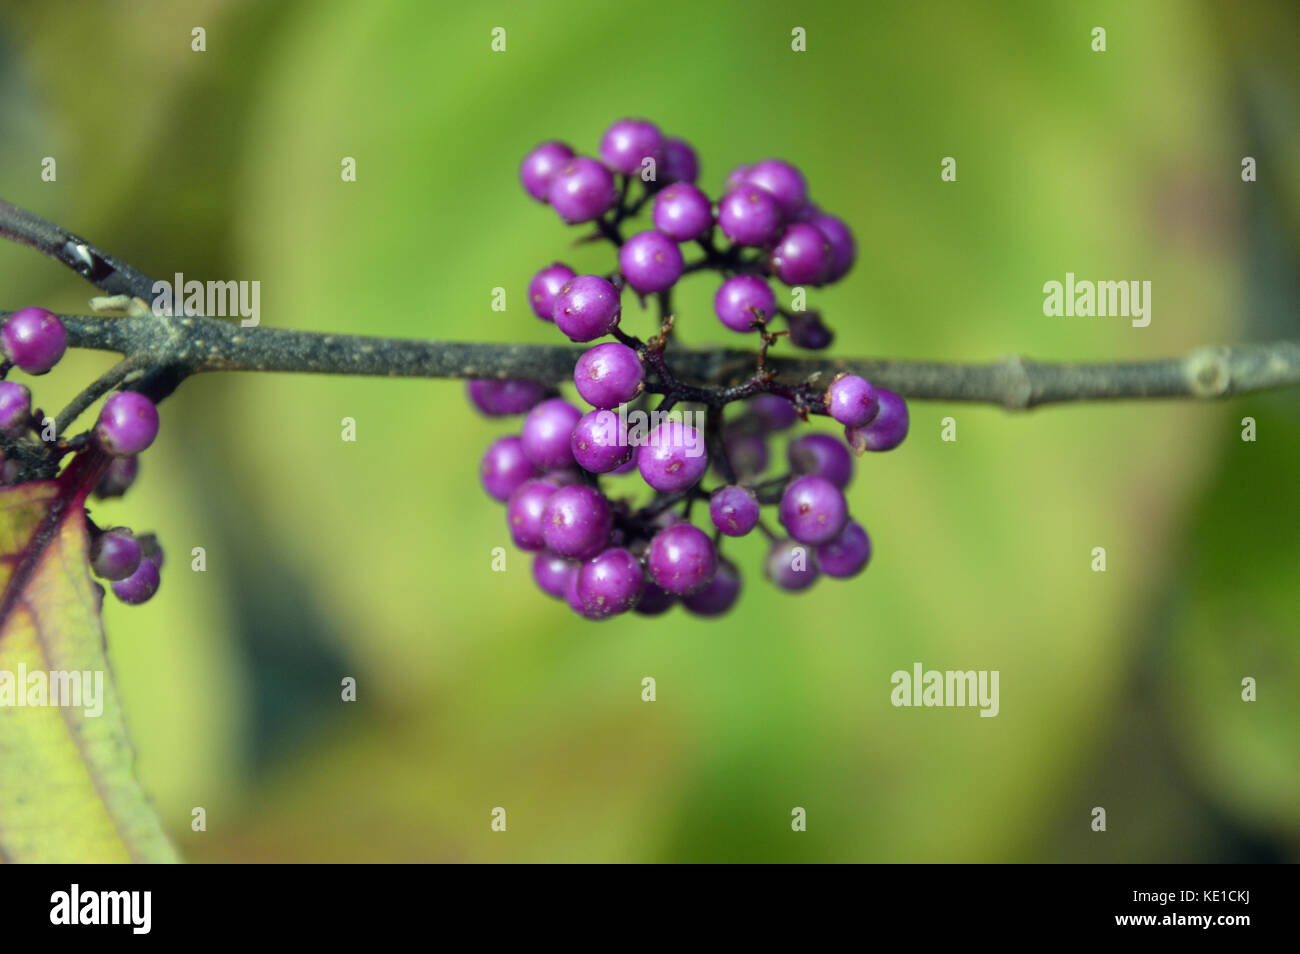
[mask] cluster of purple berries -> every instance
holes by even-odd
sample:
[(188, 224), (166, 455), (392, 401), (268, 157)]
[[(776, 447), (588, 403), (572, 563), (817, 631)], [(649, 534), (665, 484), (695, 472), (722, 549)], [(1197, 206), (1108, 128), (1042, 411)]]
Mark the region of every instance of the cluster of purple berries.
[[(94, 490), (101, 499), (123, 495), (139, 474), (137, 455), (152, 445), (160, 427), (156, 406), (144, 395), (122, 390), (106, 399), (92, 434), (84, 442), (69, 444), (69, 450), (92, 442), (110, 458)], [(91, 525), (90, 567), (109, 584), (120, 601), (133, 605), (147, 601), (158, 588), (164, 555), (153, 533), (136, 536), (122, 527), (102, 531)], [(60, 318), (44, 309), (32, 306), (12, 313), (0, 328), (0, 345), (5, 356), (2, 378), (14, 367), (34, 376), (49, 372), (65, 354), (67, 335)], [(21, 383), (0, 379), (0, 433), (9, 447), (21, 440), (35, 440), (32, 433), (41, 430), (41, 412), (33, 412), (31, 391)], [(21, 479), (17, 459), (4, 459), (0, 472), (1, 481), (9, 486)]]
[[(713, 298), (717, 320), (733, 331), (749, 333), (780, 315), (787, 319), (792, 343), (817, 350), (829, 346), (832, 336), (815, 312), (786, 313), (779, 309), (768, 276), (792, 287), (836, 283), (850, 271), (858, 252), (852, 230), (839, 218), (826, 213), (810, 200), (804, 176), (793, 164), (769, 158), (732, 171), (716, 204), (695, 183), (700, 168), (694, 149), (683, 140), (664, 137), (652, 122), (626, 118), (611, 125), (600, 142), (599, 159), (575, 155), (568, 145), (552, 141), (537, 146), (521, 163), (520, 178), (530, 196), (549, 205), (569, 224), (596, 222), (619, 246), (618, 280), (640, 295), (668, 292), (685, 273), (714, 265), (726, 276)], [(574, 341), (590, 341), (609, 333), (619, 320), (619, 286), (605, 277), (577, 274), (558, 262), (538, 272), (529, 287), (529, 300), (538, 317), (553, 322)], [(616, 228), (628, 212), (641, 208), (625, 206), (628, 183), (639, 176), (645, 187), (642, 203), (653, 200), (653, 227), (623, 240)], [(681, 249), (682, 243), (698, 243), (706, 257), (688, 265)], [(714, 242), (719, 231), (730, 245), (720, 249)], [(647, 170), (654, 170), (654, 179), (646, 181)]]
[[(678, 602), (695, 615), (716, 616), (732, 608), (741, 593), (741, 573), (721, 552), (722, 540), (760, 531), (770, 540), (765, 575), (783, 590), (804, 590), (821, 575), (843, 579), (859, 574), (871, 559), (871, 538), (849, 514), (843, 491), (853, 477), (853, 454), (895, 448), (908, 433), (908, 408), (901, 397), (848, 373), (822, 384), (780, 385), (760, 367), (749, 383), (723, 390), (678, 385), (663, 349), (672, 322), (646, 344), (620, 328), (622, 289), (664, 296), (686, 271), (714, 270), (723, 276), (714, 311), (728, 329), (761, 333), (764, 352), (775, 339), (766, 324), (779, 310), (765, 275), (793, 285), (838, 281), (852, 266), (856, 250), (849, 228), (810, 204), (802, 175), (787, 163), (770, 159), (732, 173), (717, 209), (695, 184), (699, 162), (688, 143), (663, 137), (653, 123), (624, 119), (610, 127), (600, 145), (600, 159), (578, 157), (563, 143), (546, 142), (527, 155), (519, 172), (525, 189), (571, 223), (594, 222), (619, 249), (619, 270), (609, 275), (579, 275), (559, 262), (539, 271), (528, 287), (531, 307), (575, 342), (592, 342), (611, 334), (616, 340), (596, 343), (576, 361), (573, 380), (586, 412), (541, 382), (473, 379), (466, 388), (472, 405), (488, 417), (524, 416), (519, 432), (494, 441), (482, 459), (481, 482), (488, 494), (505, 504), (508, 529), (517, 547), (534, 553), (532, 572), (537, 585), (587, 619), (603, 619), (629, 611), (656, 616)], [(811, 413), (827, 415), (845, 427), (845, 440), (818, 433), (794, 438), (787, 443), (788, 473), (767, 477), (769, 440)], [(635, 472), (654, 493), (648, 503), (635, 507), (630, 497), (606, 493), (601, 480)], [(622, 240), (619, 226), (652, 198), (655, 229)], [(639, 203), (627, 204), (632, 177), (654, 167), (662, 181), (647, 181)], [(698, 241), (706, 256), (694, 267), (686, 267), (678, 243)], [(706, 500), (711, 533), (689, 522), (694, 502)], [(764, 504), (775, 504), (784, 535), (775, 534), (761, 519)], [(693, 406), (708, 417), (703, 432), (688, 421)], [(723, 251), (713, 245), (715, 224), (733, 244)], [(646, 398), (655, 393), (665, 396), (657, 412), (646, 414)], [(652, 422), (640, 432), (629, 424), (635, 413)], [(711, 468), (722, 483), (710, 489), (702, 487)], [(659, 414), (677, 404), (689, 415)]]

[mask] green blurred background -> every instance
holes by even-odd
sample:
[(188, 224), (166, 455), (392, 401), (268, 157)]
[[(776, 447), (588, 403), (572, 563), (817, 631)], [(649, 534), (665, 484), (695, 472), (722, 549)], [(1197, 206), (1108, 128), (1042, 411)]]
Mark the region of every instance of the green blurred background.
[[(160, 595), (144, 608), (105, 607), (110, 648), (145, 782), (185, 858), (194, 861), (1295, 861), (1300, 851), (1299, 395), (1275, 393), (1217, 404), (1161, 403), (1060, 407), (1020, 415), (956, 404), (914, 403), (912, 437), (898, 452), (863, 460), (849, 503), (876, 540), (875, 562), (860, 579), (780, 596), (759, 577), (760, 540), (731, 547), (748, 589), (732, 615), (710, 623), (683, 614), (588, 625), (536, 591), (476, 473), (482, 447), (512, 425), (475, 416), (459, 383), (218, 374), (190, 381), (164, 406), (163, 432), (133, 492), (95, 515), (159, 533), (171, 557)], [(837, 332), (836, 353), (978, 361), (1012, 353), (1077, 361), (1166, 356), (1208, 343), (1296, 337), (1300, 177), (1294, 3), (924, 4), (664, 2), (650, 8), (598, 3), (123, 2), (4, 4), (0, 16), (0, 195), (71, 228), (156, 276), (260, 280), (265, 325), (466, 340), (555, 342), (555, 330), (532, 317), (523, 290), (535, 269), (559, 257), (582, 270), (611, 268), (608, 247), (571, 248), (572, 235), (517, 185), (517, 161), (540, 139), (561, 138), (590, 153), (612, 119), (645, 114), (697, 146), (710, 193), (735, 164), (777, 154), (802, 165), (817, 201), (853, 224), (861, 256), (848, 280), (810, 296)], [(920, 661), (928, 668), (1001, 670), (1001, 715), (891, 707), (889, 674)], [(1041, 286), (1065, 275), (1153, 282), (1152, 324), (1043, 318)], [(90, 287), (26, 249), (0, 247), (1, 302), (83, 313)], [(714, 283), (697, 276), (678, 295), (679, 328), (693, 346), (727, 341), (708, 309)], [(35, 387), (37, 403), (54, 408), (111, 358), (77, 353)], [(957, 158), (958, 182), (940, 183), (941, 157)], [(1091, 547), (1107, 547), (1108, 572), (1090, 572)], [(355, 705), (338, 701), (345, 675), (360, 683)], [(1108, 809), (1108, 832), (1089, 830), (1093, 805)], [(1240, 181), (1244, 155), (1258, 159), (1259, 182)], [(358, 182), (340, 181), (341, 157), (357, 158)], [(493, 807), (508, 809), (508, 832), (488, 830)], [(489, 310), (492, 287), (508, 289), (507, 313)], [(1258, 702), (1240, 701), (1242, 677), (1258, 679)], [(186, 553), (204, 546), (207, 572), (191, 572)], [(957, 419), (957, 443), (939, 440), (941, 418)], [(1091, 52), (1092, 27), (1107, 28), (1108, 52)], [(624, 324), (645, 334), (652, 318), (632, 309)], [(40, 181), (42, 157), (57, 158), (57, 182)], [(808, 810), (808, 831), (790, 831), (792, 807)], [(640, 701), (644, 676), (658, 680), (658, 702)], [(340, 441), (341, 418), (357, 419), (357, 442)], [(192, 807), (207, 809), (208, 831), (190, 831)], [(792, 27), (807, 30), (807, 53), (790, 51)], [(1257, 419), (1258, 442), (1239, 439), (1245, 415)], [(510, 550), (506, 573), (490, 570), (496, 546)], [(489, 50), (495, 26), (507, 28), (507, 52)], [(191, 51), (191, 28), (206, 29), (207, 52)]]

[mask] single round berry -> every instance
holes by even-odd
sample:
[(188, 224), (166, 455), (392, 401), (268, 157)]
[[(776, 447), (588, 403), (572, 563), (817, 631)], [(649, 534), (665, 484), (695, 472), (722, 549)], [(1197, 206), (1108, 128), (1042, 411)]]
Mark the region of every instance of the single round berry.
[(138, 476), (139, 468), (138, 457), (120, 457), (111, 459), (93, 493), (100, 499), (104, 499), (122, 496), (133, 484)]
[(47, 373), (64, 355), (67, 344), (66, 332), (59, 318), (51, 312), (39, 307), (27, 307), (13, 313), (5, 322), (0, 332), (5, 355), (18, 367), (29, 374), (38, 375)]
[(766, 281), (757, 275), (743, 274), (730, 277), (719, 287), (714, 299), (714, 310), (718, 318), (726, 327), (739, 332), (748, 332), (756, 330), (754, 324), (758, 317), (755, 311), (764, 319), (770, 319), (775, 315), (777, 307), (775, 295)]
[(696, 429), (680, 421), (671, 420), (651, 430), (637, 454), (639, 472), (646, 483), (656, 490), (666, 493), (677, 493), (694, 485), (708, 469), (708, 458), (703, 439)]
[(644, 572), (637, 557), (624, 548), (609, 548), (581, 564), (578, 570), (577, 595), (588, 618), (602, 618), (627, 612), (637, 605), (645, 586)]
[(747, 246), (763, 246), (775, 239), (780, 232), (782, 217), (780, 206), (770, 193), (753, 186), (743, 185), (725, 194), (718, 207), (718, 225), (726, 236), (734, 243)]
[[(724, 435), (724, 448), (738, 480), (751, 480), (761, 475), (767, 468), (769, 457), (766, 439), (760, 434), (733, 432)], [(719, 474), (723, 479), (727, 479), (727, 474)]]
[(821, 231), (808, 223), (794, 223), (786, 228), (768, 257), (769, 266), (774, 274), (787, 285), (819, 285), (825, 280), (832, 263), (832, 253), (829, 241)]
[(708, 195), (689, 182), (677, 182), (664, 188), (655, 198), (653, 216), (655, 228), (679, 242), (693, 241), (705, 235), (713, 225), (713, 217), (711, 204)]
[(543, 471), (555, 470), (570, 466), (574, 463), (570, 441), (573, 430), (582, 414), (578, 409), (562, 399), (554, 398), (542, 402), (534, 407), (524, 420), (521, 437), (524, 452), (533, 465)]
[(546, 506), (550, 499), (560, 488), (560, 484), (548, 478), (527, 480), (512, 493), (507, 503), (506, 514), (508, 527), (515, 545), (524, 550), (540, 550), (544, 545), (543, 522)]
[(632, 348), (619, 342), (607, 342), (595, 346), (584, 353), (577, 361), (574, 371), (574, 382), (579, 395), (593, 407), (612, 409), (637, 397), (644, 390), (645, 370), (640, 358)]
[(125, 604), (134, 605), (142, 604), (150, 599), (158, 589), (160, 582), (159, 565), (147, 557), (141, 559), (135, 571), (129, 577), (111, 582), (111, 587), (116, 597)]
[(548, 322), (553, 320), (555, 298), (562, 287), (570, 280), (576, 277), (576, 273), (566, 265), (556, 262), (538, 271), (528, 286), (529, 301), (534, 313), (540, 318)]
[(710, 498), (710, 516), (716, 528), (725, 535), (736, 537), (744, 536), (754, 529), (760, 519), (760, 505), (754, 493), (747, 488), (731, 485), (717, 489)]
[(818, 213), (810, 219), (810, 223), (825, 235), (830, 245), (832, 256), (832, 263), (825, 280), (828, 283), (836, 282), (849, 272), (856, 259), (857, 249), (855, 238), (846, 223), (837, 217)]
[(829, 542), (841, 532), (847, 520), (847, 505), (842, 492), (836, 485), (822, 477), (807, 475), (796, 479), (790, 483), (782, 497), (779, 509), (779, 517), (783, 526), (792, 538), (799, 542), (815, 546)]
[(664, 159), (662, 173), (663, 180), (667, 182), (683, 182), (694, 183), (698, 176), (699, 167), (696, 153), (688, 143), (678, 138), (668, 138), (664, 144)]
[(89, 550), (89, 559), (92, 570), (100, 577), (113, 581), (126, 579), (136, 572), (142, 558), (141, 546), (126, 528), (116, 528), (102, 533), (96, 537)]
[(828, 412), (836, 421), (847, 426), (860, 427), (870, 422), (877, 414), (879, 407), (876, 389), (871, 383), (857, 375), (841, 374), (832, 382), (827, 391), (826, 402)]
[(566, 584), (564, 596), (567, 603), (574, 613), (586, 619), (592, 619), (585, 611), (577, 589), (579, 575), (576, 568), (574, 572), (570, 575)]
[(540, 402), (546, 395), (548, 389), (543, 383), (533, 381), (500, 379), (470, 379), (466, 386), (467, 395), (472, 404), (482, 413), (488, 416), (510, 416), (524, 413)]
[(814, 312), (792, 313), (787, 319), (790, 341), (794, 346), (809, 350), (824, 350), (834, 341), (834, 335), (830, 328), (825, 325), (818, 313)]
[(527, 154), (521, 163), (519, 174), (521, 182), (528, 193), (538, 201), (545, 202), (549, 191), (561, 168), (575, 157), (571, 148), (561, 142), (549, 141), (540, 144)]
[(12, 437), (17, 436), (29, 425), (31, 418), (31, 394), (26, 386), (16, 382), (0, 381), (0, 432)]
[(906, 437), (909, 427), (909, 413), (905, 400), (894, 392), (881, 388), (877, 390), (879, 409), (874, 419), (864, 427), (846, 427), (846, 439), (856, 452), (860, 454), (864, 451), (886, 451), (897, 447)]
[(833, 540), (816, 548), (815, 553), (818, 566), (822, 573), (834, 578), (847, 578), (855, 576), (867, 566), (872, 554), (872, 545), (868, 534), (857, 522), (850, 520), (840, 534)]
[(779, 587), (788, 591), (800, 591), (812, 585), (818, 577), (818, 571), (810, 548), (793, 540), (784, 539), (775, 541), (772, 545), (765, 561), (765, 573), (770, 580)]
[(612, 283), (598, 275), (579, 275), (566, 282), (556, 294), (553, 310), (553, 318), (558, 328), (572, 340), (580, 342), (590, 341), (608, 334), (618, 324), (621, 313), (620, 292)]
[(732, 608), (738, 599), (741, 591), (741, 578), (737, 569), (730, 561), (719, 558), (717, 569), (713, 578), (701, 591), (682, 597), (682, 604), (690, 612), (696, 615), (708, 617), (722, 615)]
[(728, 193), (747, 184), (747, 178), (752, 166), (748, 165), (741, 165), (732, 170), (725, 181), (723, 193)]
[(631, 236), (619, 249), (620, 270), (629, 285), (639, 293), (648, 294), (663, 291), (673, 286), (683, 273), (684, 263), (680, 249), (673, 239), (659, 231), (649, 230)]
[(573, 429), (571, 440), (572, 454), (579, 466), (591, 473), (602, 474), (612, 472), (629, 462), (633, 455), (633, 447), (627, 443), (627, 434), (618, 415), (611, 410), (597, 409), (582, 416)]
[(664, 160), (664, 138), (656, 125), (648, 121), (640, 119), (622, 119), (611, 125), (602, 138), (600, 149), (601, 160), (611, 169), (622, 174), (630, 176), (640, 173), (645, 158), (652, 158), (658, 167)]
[(482, 485), (492, 498), (505, 502), (522, 483), (540, 475), (525, 453), (522, 440), (515, 436), (507, 436), (499, 439), (489, 446), (482, 459), (480, 473)]
[(607, 545), (613, 525), (612, 511), (606, 498), (595, 488), (585, 485), (571, 485), (559, 489), (548, 500), (542, 521), (544, 542), (548, 549), (560, 555), (581, 560), (595, 555)]
[(636, 614), (648, 616), (657, 616), (669, 610), (675, 603), (676, 597), (652, 582), (647, 581), (640, 600), (635, 608)]
[(601, 216), (616, 203), (618, 196), (612, 175), (605, 166), (593, 159), (585, 157), (575, 157), (563, 165), (554, 178), (547, 194), (547, 199), (555, 210), (566, 222), (573, 224), (591, 221)]
[(773, 196), (778, 203), (784, 216), (791, 218), (802, 209), (807, 200), (807, 186), (802, 174), (792, 165), (781, 160), (767, 159), (755, 164), (749, 168), (745, 178), (747, 184), (761, 188)]
[(679, 595), (688, 595), (705, 588), (717, 570), (717, 553), (712, 541), (703, 531), (689, 523), (677, 523), (662, 530), (653, 537), (647, 549), (646, 564), (652, 580), (667, 592)]
[(814, 475), (825, 479), (842, 489), (848, 486), (852, 478), (854, 466), (852, 456), (842, 441), (825, 434), (807, 434), (791, 442), (787, 448), (787, 457), (793, 472), (802, 475)]
[(100, 446), (110, 455), (116, 457), (133, 456), (148, 448), (157, 436), (159, 428), (159, 417), (155, 405), (145, 396), (134, 392), (124, 391), (113, 395), (104, 403), (95, 431)]
[(747, 409), (749, 413), (757, 417), (766, 431), (779, 432), (787, 430), (795, 425), (799, 419), (798, 412), (790, 400), (775, 394), (761, 394), (752, 399), (748, 404)]
[(535, 555), (532, 566), (532, 572), (534, 580), (542, 591), (558, 599), (563, 599), (570, 578), (577, 570), (577, 565), (568, 559), (543, 549)]

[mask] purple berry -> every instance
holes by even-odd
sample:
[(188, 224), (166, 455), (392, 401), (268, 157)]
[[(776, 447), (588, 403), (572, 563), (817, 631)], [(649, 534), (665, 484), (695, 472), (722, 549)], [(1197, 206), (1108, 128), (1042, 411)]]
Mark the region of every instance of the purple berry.
[(877, 391), (879, 409), (874, 419), (864, 427), (846, 427), (846, 439), (858, 455), (866, 451), (886, 451), (897, 447), (906, 437), (909, 427), (909, 413), (905, 400), (896, 393), (880, 387)]
[(592, 347), (578, 359), (574, 371), (574, 382), (579, 395), (593, 407), (612, 409), (635, 398), (643, 391), (645, 376), (645, 370), (637, 351), (619, 342), (607, 342)]
[(713, 577), (717, 567), (717, 554), (713, 543), (703, 531), (689, 523), (677, 523), (662, 530), (653, 537), (647, 549), (646, 564), (653, 581), (669, 593), (687, 595), (703, 589)]
[(847, 506), (842, 492), (836, 485), (822, 477), (807, 475), (793, 480), (782, 496), (779, 509), (780, 520), (789, 535), (797, 541), (814, 546), (826, 543), (835, 538), (844, 527), (847, 520)]
[(710, 617), (724, 614), (736, 603), (741, 591), (741, 578), (735, 566), (729, 561), (719, 558), (717, 569), (713, 578), (702, 590), (682, 598), (683, 606), (690, 612), (696, 615)]
[(651, 430), (638, 452), (638, 468), (643, 479), (654, 489), (666, 493), (675, 493), (685, 490), (696, 483), (708, 469), (708, 458), (703, 439), (696, 429), (679, 421), (671, 420)]
[(113, 581), (110, 585), (116, 597), (124, 603), (131, 605), (141, 604), (149, 600), (158, 589), (160, 582), (159, 566), (152, 560), (146, 557), (141, 559), (137, 568), (132, 574), (124, 579)]
[(528, 480), (538, 476), (538, 472), (525, 454), (522, 440), (515, 436), (507, 436), (499, 439), (489, 446), (482, 460), (480, 472), (482, 485), (492, 498), (505, 502), (521, 484)]
[(723, 193), (728, 193), (742, 187), (747, 184), (747, 178), (752, 166), (748, 165), (741, 165), (732, 170), (725, 181)]
[(4, 353), (17, 367), (32, 375), (45, 374), (59, 361), (65, 352), (67, 343), (66, 332), (59, 318), (53, 313), (38, 307), (27, 307), (13, 313), (5, 322), (0, 332)]
[(135, 537), (141, 549), (142, 559), (151, 560), (160, 571), (164, 566), (164, 553), (154, 533), (145, 533)]
[(799, 414), (792, 402), (786, 398), (773, 394), (759, 394), (748, 403), (747, 412), (758, 418), (765, 430), (773, 432), (785, 431), (794, 426), (799, 420)]
[(104, 499), (122, 496), (132, 485), (136, 479), (139, 469), (138, 459), (134, 457), (112, 458), (95, 488), (94, 494), (100, 499)]
[(488, 416), (510, 416), (525, 413), (546, 396), (547, 387), (539, 382), (532, 381), (501, 379), (472, 379), (467, 382), (466, 390), (469, 400), (480, 412)]
[(807, 188), (804, 178), (797, 168), (781, 160), (766, 159), (750, 167), (745, 177), (746, 183), (763, 189), (772, 195), (777, 201), (784, 216), (791, 218), (802, 209), (807, 200)]
[(779, 587), (788, 591), (800, 591), (812, 585), (817, 579), (818, 571), (809, 547), (788, 539), (773, 542), (765, 561), (765, 572), (768, 578)]
[(629, 285), (638, 292), (647, 294), (663, 291), (673, 286), (682, 275), (684, 264), (680, 249), (673, 239), (659, 231), (650, 230), (633, 235), (619, 249), (620, 270)]
[(547, 194), (547, 199), (562, 219), (571, 224), (586, 222), (600, 217), (616, 203), (618, 196), (612, 175), (605, 166), (593, 159), (585, 157), (575, 157), (563, 165), (556, 175)]
[(576, 569), (569, 577), (565, 589), (564, 598), (571, 609), (579, 616), (588, 619), (592, 619), (586, 612), (579, 595), (577, 586), (579, 574)]
[(818, 568), (828, 576), (838, 578), (847, 578), (855, 576), (867, 566), (872, 554), (872, 547), (870, 539), (865, 530), (855, 521), (850, 520), (840, 534), (833, 540), (816, 548), (815, 552)]
[(555, 398), (541, 402), (530, 411), (523, 424), (521, 436), (524, 452), (534, 466), (543, 471), (555, 470), (571, 466), (574, 462), (570, 442), (572, 432), (582, 414), (578, 409), (562, 399)]
[(571, 444), (573, 457), (582, 468), (592, 473), (601, 474), (613, 472), (630, 461), (633, 455), (633, 449), (626, 441), (627, 436), (618, 415), (607, 409), (596, 409), (581, 417), (572, 431)]
[(516, 546), (524, 550), (540, 550), (544, 546), (543, 521), (546, 507), (550, 499), (561, 487), (558, 483), (548, 478), (527, 480), (512, 493), (507, 503), (506, 513), (508, 526)]
[(543, 536), (546, 547), (560, 555), (581, 560), (595, 555), (607, 545), (613, 525), (612, 511), (606, 498), (595, 488), (584, 485), (573, 485), (559, 488), (548, 501), (543, 517)]
[(734, 331), (747, 332), (756, 330), (753, 324), (756, 320), (755, 309), (766, 319), (770, 319), (775, 315), (777, 306), (775, 296), (767, 282), (757, 275), (741, 274), (727, 279), (719, 288), (714, 299), (714, 309), (717, 316), (724, 325)]
[(787, 319), (789, 330), (789, 340), (797, 347), (809, 350), (823, 350), (831, 345), (834, 338), (833, 332), (825, 325), (817, 312), (792, 313)]
[(683, 182), (694, 183), (698, 176), (698, 159), (694, 150), (686, 141), (676, 138), (668, 138), (664, 144), (664, 159), (661, 179), (667, 182)]
[(657, 616), (669, 610), (677, 598), (652, 582), (646, 582), (643, 593), (635, 609), (636, 614), (648, 616)]
[(870, 422), (877, 414), (879, 407), (876, 389), (871, 383), (857, 375), (841, 374), (832, 382), (827, 391), (826, 402), (828, 413), (839, 423), (852, 427), (860, 427)]
[(563, 599), (570, 577), (577, 571), (577, 565), (570, 560), (548, 551), (543, 550), (536, 553), (531, 567), (534, 580), (542, 591), (558, 599)]
[(632, 609), (640, 599), (645, 585), (644, 573), (637, 557), (624, 548), (609, 548), (579, 566), (577, 577), (577, 594), (587, 618), (602, 618), (626, 612)]
[(718, 224), (725, 235), (734, 243), (747, 246), (763, 246), (775, 239), (781, 229), (782, 215), (778, 201), (769, 193), (755, 186), (743, 185), (726, 194), (720, 202), (718, 210)]
[[(750, 480), (759, 476), (766, 470), (769, 458), (766, 440), (763, 435), (733, 432), (724, 435), (724, 448), (735, 472), (736, 478), (740, 480)], [(721, 474), (724, 479), (727, 475)]]
[(537, 316), (546, 321), (554, 321), (553, 317), (555, 298), (562, 287), (570, 280), (576, 277), (576, 273), (566, 265), (557, 262), (540, 270), (529, 283), (528, 290), (530, 304)]
[(818, 213), (809, 220), (811, 224), (824, 234), (830, 245), (832, 256), (831, 267), (825, 279), (827, 283), (836, 282), (849, 272), (856, 259), (857, 250), (855, 238), (846, 223), (837, 217)]
[(610, 169), (628, 176), (639, 174), (644, 158), (653, 158), (657, 166), (664, 162), (664, 139), (658, 127), (649, 121), (638, 119), (622, 119), (611, 125), (602, 138), (600, 149), (600, 157)]
[(654, 202), (653, 221), (656, 228), (679, 242), (693, 241), (705, 235), (713, 225), (712, 205), (706, 194), (690, 182), (678, 182), (668, 186), (657, 195)]
[(110, 455), (116, 457), (133, 456), (148, 448), (156, 438), (159, 428), (159, 417), (155, 405), (146, 396), (133, 392), (126, 391), (114, 394), (104, 403), (95, 431), (100, 446)]
[(853, 476), (853, 458), (843, 442), (827, 434), (807, 434), (791, 442), (787, 448), (787, 458), (794, 473), (822, 477), (842, 489), (848, 486)]
[(754, 529), (760, 519), (760, 506), (754, 493), (747, 488), (734, 485), (720, 487), (710, 498), (710, 516), (716, 528), (725, 535), (736, 537), (744, 536)]
[(524, 157), (518, 175), (526, 191), (536, 200), (545, 202), (549, 191), (561, 168), (574, 158), (574, 153), (567, 145), (554, 141), (548, 141), (540, 144)]
[(769, 256), (769, 266), (774, 274), (787, 285), (819, 285), (825, 280), (832, 263), (832, 253), (829, 241), (823, 233), (812, 225), (805, 223), (794, 223), (786, 228)]
[(142, 559), (141, 547), (128, 530), (123, 527), (102, 532), (94, 541), (89, 549), (89, 559), (92, 570), (100, 577), (113, 581), (124, 580), (136, 572)]
[(555, 297), (553, 315), (556, 326), (572, 340), (580, 342), (590, 341), (608, 334), (618, 324), (621, 313), (620, 291), (611, 283), (599, 275), (578, 275), (564, 284)]
[(26, 386), (16, 382), (0, 381), (0, 432), (12, 437), (19, 435), (30, 424), (31, 414), (31, 394)]

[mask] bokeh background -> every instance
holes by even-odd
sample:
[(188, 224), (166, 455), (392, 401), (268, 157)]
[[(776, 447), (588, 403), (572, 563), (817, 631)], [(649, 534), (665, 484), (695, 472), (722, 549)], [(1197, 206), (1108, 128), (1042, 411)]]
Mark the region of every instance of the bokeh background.
[[(717, 622), (683, 614), (588, 625), (536, 591), (476, 473), (482, 448), (512, 425), (475, 416), (459, 383), (218, 374), (190, 381), (164, 406), (163, 431), (133, 492), (96, 515), (159, 533), (171, 557), (159, 596), (144, 608), (106, 607), (109, 643), (145, 785), (189, 861), (1281, 861), (1300, 853), (1300, 505), (1300, 394), (1259, 395), (1216, 404), (1150, 403), (1049, 408), (1023, 415), (940, 402), (912, 404), (913, 434), (899, 451), (863, 460), (849, 503), (876, 541), (875, 562), (861, 578), (788, 597), (761, 579), (759, 539), (731, 547), (748, 589), (737, 611)], [(1012, 353), (1077, 361), (1167, 356), (1207, 343), (1296, 337), (1300, 186), (1295, 5), (1170, 2), (1063, 4), (658, 3), (652, 10), (602, 3), (121, 2), (0, 6), (0, 195), (69, 227), (154, 275), (262, 281), (262, 322), (275, 326), (466, 340), (555, 342), (524, 299), (530, 274), (556, 257), (587, 270), (611, 268), (608, 247), (571, 247), (574, 235), (517, 186), (516, 163), (540, 139), (561, 138), (590, 153), (612, 119), (645, 114), (698, 148), (708, 192), (737, 164), (776, 154), (801, 164), (817, 200), (857, 230), (860, 261), (846, 281), (811, 296), (838, 333), (836, 353), (974, 361)], [(891, 707), (889, 675), (918, 661), (928, 668), (1001, 670), (1001, 715)], [(1044, 318), (1041, 286), (1065, 275), (1153, 282), (1153, 323)], [(0, 247), (0, 301), (83, 313), (90, 286), (24, 248)], [(681, 333), (694, 346), (727, 341), (708, 309), (713, 281), (697, 275), (677, 295)], [(36, 386), (36, 402), (54, 408), (111, 358), (77, 353)], [(941, 157), (957, 158), (958, 182), (940, 183)], [(1090, 572), (1092, 546), (1107, 547), (1108, 572)], [(338, 701), (345, 675), (360, 683), (355, 705)], [(341, 157), (357, 158), (358, 183), (340, 181)], [(508, 832), (489, 831), (492, 807), (508, 809)], [(1092, 806), (1108, 809), (1108, 832), (1090, 831)], [(207, 572), (191, 572), (185, 553), (204, 546)], [(808, 832), (790, 831), (791, 807), (807, 808)], [(1241, 182), (1241, 157), (1257, 158), (1258, 182)], [(489, 310), (492, 287), (509, 290), (505, 314)], [(624, 323), (645, 334), (652, 317), (632, 309)], [(1258, 702), (1240, 701), (1244, 676), (1258, 679)], [(510, 549), (506, 573), (490, 570), (495, 546)], [(57, 182), (40, 181), (42, 157), (57, 158)], [(657, 679), (658, 702), (641, 702), (642, 677)], [(1092, 27), (1107, 28), (1108, 51), (1090, 50)], [(190, 831), (192, 807), (207, 809), (208, 831)], [(790, 51), (792, 27), (807, 30), (807, 53)], [(940, 419), (952, 415), (958, 442), (939, 440)], [(1258, 441), (1240, 440), (1242, 417), (1257, 419)], [(357, 419), (357, 442), (340, 440), (341, 418)], [(489, 50), (495, 26), (507, 28), (507, 52)], [(207, 52), (190, 50), (195, 26), (206, 28)]]

